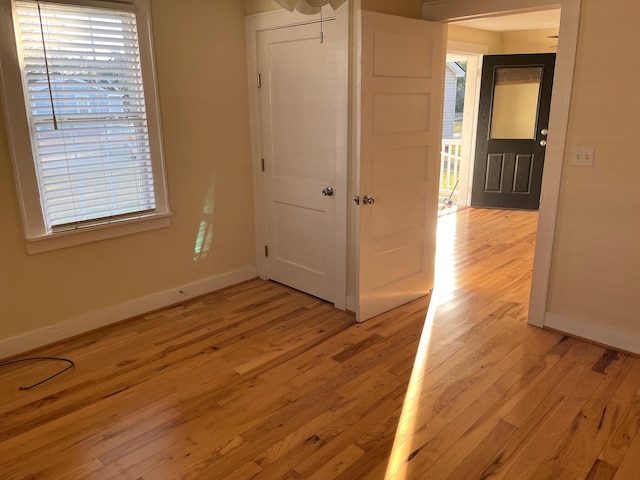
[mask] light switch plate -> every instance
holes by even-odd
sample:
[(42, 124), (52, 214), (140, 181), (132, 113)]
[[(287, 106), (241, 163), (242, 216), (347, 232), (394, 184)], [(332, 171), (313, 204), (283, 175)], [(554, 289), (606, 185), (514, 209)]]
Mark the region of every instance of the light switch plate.
[(594, 163), (594, 146), (581, 146), (579, 147), (573, 147), (571, 153), (571, 165), (581, 167), (592, 167)]

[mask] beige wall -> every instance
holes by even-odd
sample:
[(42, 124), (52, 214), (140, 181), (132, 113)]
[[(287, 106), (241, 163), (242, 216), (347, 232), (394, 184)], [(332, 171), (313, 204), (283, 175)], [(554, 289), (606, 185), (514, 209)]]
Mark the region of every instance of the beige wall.
[(282, 8), (273, 0), (245, 0), (246, 4), (246, 14), (248, 15), (265, 12)]
[(485, 45), (488, 49), (487, 54), (511, 54), (534, 53), (556, 53), (557, 39), (547, 37), (559, 34), (557, 29), (548, 29), (521, 31), (501, 32), (485, 31), (454, 24), (448, 25), (448, 40), (466, 43)]
[(447, 37), (448, 41), (453, 41), (487, 46), (488, 50), (487, 51), (488, 54), (497, 54), (502, 53), (503, 49), (502, 42), (503, 41), (501, 33), (476, 29), (453, 24), (448, 25)]
[(395, 0), (391, 1), (387, 0), (361, 0), (361, 6), (363, 10), (373, 11), (374, 12), (413, 18), (422, 18), (422, 0)]
[(640, 333), (640, 317), (638, 313), (638, 298), (640, 290), (640, 224), (637, 220), (640, 209), (640, 164), (636, 148), (639, 121), (637, 114), (640, 109), (640, 91), (633, 80), (640, 74), (640, 38), (636, 22), (640, 15), (640, 2), (617, 0), (602, 2), (598, 0), (583, 0), (578, 52), (567, 142), (567, 146), (590, 145), (595, 147), (595, 164), (593, 168), (570, 167), (567, 151), (561, 188), (559, 212), (553, 258), (548, 309), (559, 314), (587, 320), (610, 327)]
[[(0, 340), (143, 296), (255, 264), (254, 247), (253, 187), (251, 174), (244, 27), (245, 4), (236, 0), (190, 0), (190, 9), (172, 0), (151, 0), (165, 149), (171, 205), (174, 213), (173, 227), (30, 256), (26, 254), (6, 138), (4, 117), (0, 117), (0, 213), (3, 225), (0, 240)], [(194, 262), (194, 246), (202, 219), (212, 223), (213, 240), (207, 257)], [(213, 200), (213, 214), (202, 214), (209, 195)]]
[(553, 53), (557, 51), (558, 38), (548, 38), (558, 35), (558, 29), (542, 29), (540, 30), (517, 31), (509, 32), (502, 32), (502, 53), (506, 54), (525, 53)]

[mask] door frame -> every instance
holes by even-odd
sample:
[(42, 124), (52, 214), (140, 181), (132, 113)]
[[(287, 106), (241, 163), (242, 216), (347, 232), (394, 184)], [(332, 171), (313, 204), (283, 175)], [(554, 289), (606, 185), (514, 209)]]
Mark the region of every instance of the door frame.
[(251, 152), (254, 189), (256, 265), (259, 278), (268, 279), (264, 247), (266, 243), (266, 209), (262, 176), (262, 142), (259, 93), (258, 84), (258, 36), (260, 32), (277, 29), (317, 23), (323, 20), (331, 19), (336, 22), (336, 31), (340, 38), (336, 43), (338, 61), (336, 67), (336, 96), (338, 100), (338, 117), (336, 121), (336, 180), (334, 186), (335, 194), (334, 279), (334, 306), (343, 311), (346, 307), (347, 283), (347, 207), (348, 143), (348, 80), (349, 0), (336, 11), (327, 6), (323, 8), (322, 15), (306, 15), (295, 12), (280, 10), (247, 16), (245, 22), (250, 120)]
[(581, 7), (582, 0), (561, 0), (551, 3), (547, 0), (493, 0), (482, 2), (463, 0), (449, 0), (423, 4), (423, 18), (431, 20), (447, 22), (499, 14), (513, 13), (561, 5), (561, 15), (549, 127), (549, 132), (542, 186), (530, 298), (528, 323), (543, 328), (547, 315), (547, 302), (559, 201), (561, 177), (565, 152), (579, 30)]
[(458, 190), (458, 207), (470, 206), (471, 198), (471, 188), (473, 176), (473, 159), (475, 151), (479, 105), (479, 97), (482, 65), (484, 55), (488, 54), (488, 47), (484, 45), (448, 40), (446, 54), (465, 56), (468, 60), (466, 77), (462, 138), (462, 157), (460, 171), (460, 180)]

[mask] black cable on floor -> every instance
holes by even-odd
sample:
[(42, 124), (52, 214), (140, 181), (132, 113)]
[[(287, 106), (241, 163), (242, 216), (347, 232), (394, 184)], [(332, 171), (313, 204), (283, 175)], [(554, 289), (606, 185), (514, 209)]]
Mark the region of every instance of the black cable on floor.
[(29, 386), (23, 387), (19, 387), (20, 390), (28, 390), (44, 383), (72, 368), (75, 366), (75, 363), (71, 360), (65, 358), (53, 357), (29, 357), (31, 358), (20, 359), (7, 362), (0, 364), (0, 367), (2, 367), (14, 364), (31, 361), (44, 361), (48, 360), (59, 361), (67, 362), (69, 365), (62, 370), (48, 377), (41, 381)]

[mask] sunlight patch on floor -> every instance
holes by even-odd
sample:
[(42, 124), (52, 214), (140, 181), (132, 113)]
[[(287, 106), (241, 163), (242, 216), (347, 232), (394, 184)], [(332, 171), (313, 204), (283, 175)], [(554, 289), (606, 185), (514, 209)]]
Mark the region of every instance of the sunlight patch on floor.
[(420, 407), (421, 395), (429, 350), (433, 321), (437, 307), (437, 302), (434, 294), (425, 319), (425, 323), (404, 402), (393, 446), (385, 476), (385, 480), (401, 480), (405, 478), (409, 457), (413, 451), (412, 438), (417, 426), (416, 421)]
[(442, 217), (438, 219), (435, 285), (428, 310), (425, 318), (425, 322), (403, 406), (384, 480), (405, 480), (407, 471), (408, 463), (412, 454), (419, 446), (414, 445), (412, 440), (415, 433), (421, 426), (416, 424), (422, 401), (423, 382), (427, 369), (427, 363), (434, 321), (439, 306), (446, 302), (456, 286), (456, 270), (453, 262), (457, 220), (455, 213)]
[(438, 301), (439, 304), (443, 304), (449, 299), (451, 294), (457, 287), (457, 269), (454, 263), (454, 255), (457, 226), (457, 213), (452, 213), (438, 219), (437, 230), (435, 270), (435, 283), (439, 296), (434, 296)]

